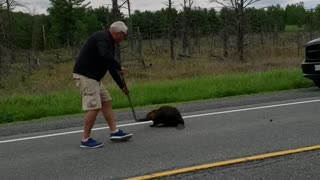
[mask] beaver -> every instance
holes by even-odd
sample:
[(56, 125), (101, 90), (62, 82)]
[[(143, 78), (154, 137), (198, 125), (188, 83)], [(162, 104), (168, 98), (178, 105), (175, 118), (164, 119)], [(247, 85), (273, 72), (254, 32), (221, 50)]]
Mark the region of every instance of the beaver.
[(146, 118), (144, 118), (140, 121), (147, 121), (152, 120), (153, 122), (153, 124), (149, 126), (151, 127), (177, 127), (177, 129), (182, 129), (186, 126), (185, 125), (184, 121), (180, 113), (177, 108), (170, 106), (161, 106), (160, 108), (153, 110), (148, 113), (147, 112)]

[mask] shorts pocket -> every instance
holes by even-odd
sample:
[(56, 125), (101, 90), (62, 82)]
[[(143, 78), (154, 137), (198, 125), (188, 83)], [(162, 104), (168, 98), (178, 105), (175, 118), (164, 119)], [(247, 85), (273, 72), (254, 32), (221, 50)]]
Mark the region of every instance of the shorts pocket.
[(85, 103), (87, 107), (90, 108), (95, 107), (97, 106), (96, 93), (97, 92), (85, 92), (83, 96), (84, 100), (84, 105)]

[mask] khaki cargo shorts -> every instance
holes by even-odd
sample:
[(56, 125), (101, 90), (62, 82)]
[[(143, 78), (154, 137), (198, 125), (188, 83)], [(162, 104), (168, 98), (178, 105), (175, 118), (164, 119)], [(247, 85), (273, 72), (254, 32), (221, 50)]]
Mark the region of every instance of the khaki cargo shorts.
[(109, 101), (113, 100), (112, 99), (112, 98), (102, 83), (84, 76), (77, 74), (73, 73), (73, 80), (78, 88), (80, 89), (80, 93), (82, 97), (82, 109), (85, 111), (97, 109), (101, 109), (102, 105), (102, 102)]

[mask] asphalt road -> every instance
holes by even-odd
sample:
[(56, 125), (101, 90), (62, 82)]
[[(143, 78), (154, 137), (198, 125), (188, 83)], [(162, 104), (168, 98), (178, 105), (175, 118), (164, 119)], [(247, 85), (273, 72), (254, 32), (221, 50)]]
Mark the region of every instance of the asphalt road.
[(320, 151), (312, 151), (285, 156), (246, 163), (229, 166), (222, 167), (218, 168), (214, 168), (202, 171), (197, 171), (189, 173), (181, 174), (173, 176), (165, 179), (168, 180), (232, 180), (296, 180), (316, 180), (320, 179)]
[[(224, 161), (244, 157), (316, 145), (320, 144), (319, 118), (320, 114), (320, 91), (315, 88), (310, 88), (271, 94), (239, 97), (184, 104), (177, 106), (185, 118), (186, 126), (185, 130), (177, 130), (173, 128), (149, 128), (149, 122), (137, 124), (133, 122), (131, 112), (117, 112), (118, 123), (124, 131), (133, 132), (134, 136), (130, 141), (122, 143), (113, 143), (108, 138), (108, 131), (100, 118), (92, 134), (94, 138), (105, 143), (104, 148), (94, 149), (79, 149), (79, 142), (81, 134), (81, 119), (64, 119), (51, 122), (25, 124), (14, 126), (5, 126), (0, 128), (0, 171), (1, 179), (21, 179), (25, 180), (48, 179), (121, 179), (205, 164)], [(229, 166), (177, 175), (164, 179), (320, 179), (320, 154), (318, 150), (307, 152)], [(144, 114), (150, 109), (137, 109), (138, 117)]]

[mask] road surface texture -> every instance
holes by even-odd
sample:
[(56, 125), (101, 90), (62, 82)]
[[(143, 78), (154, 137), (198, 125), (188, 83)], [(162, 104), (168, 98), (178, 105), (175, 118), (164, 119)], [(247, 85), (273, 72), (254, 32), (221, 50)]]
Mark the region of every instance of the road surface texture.
[[(176, 105), (185, 119), (186, 129), (178, 130), (174, 128), (149, 128), (151, 122), (135, 123), (130, 110), (117, 112), (118, 123), (121, 129), (133, 133), (134, 137), (129, 142), (115, 143), (110, 141), (108, 130), (100, 115), (91, 137), (105, 143), (104, 148), (94, 149), (81, 149), (79, 145), (81, 136), (82, 116), (73, 116), (54, 118), (50, 121), (4, 126), (0, 126), (0, 169), (1, 179), (21, 179), (25, 180), (48, 179), (125, 179), (196, 166), (246, 157), (319, 145), (320, 141), (319, 121), (320, 111), (320, 91), (316, 88), (303, 89), (260, 95), (235, 97)], [(314, 150), (261, 160), (247, 162), (165, 177), (159, 179), (315, 179), (320, 178), (320, 154), (318, 150)], [(137, 108), (137, 116), (141, 117), (152, 108)]]

